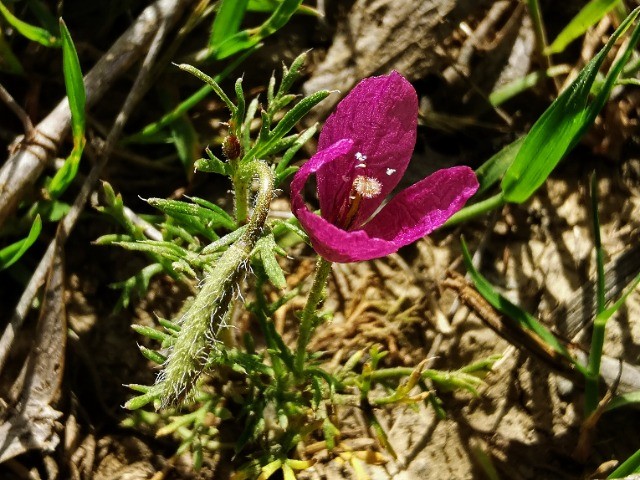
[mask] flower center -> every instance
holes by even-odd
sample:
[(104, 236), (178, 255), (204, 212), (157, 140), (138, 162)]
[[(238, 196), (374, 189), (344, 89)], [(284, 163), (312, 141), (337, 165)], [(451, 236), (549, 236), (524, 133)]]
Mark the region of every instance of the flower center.
[(362, 175), (359, 175), (354, 179), (348, 199), (341, 207), (338, 217), (338, 225), (345, 230), (349, 229), (352, 225), (358, 211), (360, 205), (363, 198), (369, 199), (378, 196), (381, 192), (382, 188), (382, 184), (375, 178)]

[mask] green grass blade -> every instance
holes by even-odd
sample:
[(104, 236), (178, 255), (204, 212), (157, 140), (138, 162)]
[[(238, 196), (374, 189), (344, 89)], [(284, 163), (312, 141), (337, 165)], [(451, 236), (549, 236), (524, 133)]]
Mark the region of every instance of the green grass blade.
[(85, 113), (86, 103), (86, 95), (78, 55), (69, 32), (63, 20), (60, 18), (60, 28), (62, 41), (63, 63), (63, 70), (68, 101), (71, 114), (71, 125), (74, 148), (62, 167), (55, 175), (50, 184), (48, 189), (52, 198), (59, 198), (73, 181), (77, 173), (85, 144), (85, 135), (86, 117)]
[(76, 176), (83, 151), (84, 143), (79, 147), (74, 147), (62, 166), (55, 174), (48, 187), (48, 192), (52, 199), (57, 199), (65, 192)]
[(531, 331), (535, 334), (555, 351), (560, 354), (574, 364), (576, 364), (574, 359), (567, 350), (558, 340), (552, 332), (539, 322), (530, 314), (508, 300), (497, 292), (491, 284), (476, 270), (474, 266), (464, 238), (461, 241), (464, 264), (471, 278), (479, 293), (498, 311), (516, 321), (521, 328)]
[(211, 34), (209, 40), (209, 49), (215, 49), (227, 39), (237, 33), (246, 11), (248, 0), (222, 0), (220, 4), (212, 26)]
[(536, 71), (506, 84), (493, 91), (489, 96), (489, 101), (492, 106), (496, 107), (501, 105), (510, 99), (540, 83), (544, 79), (551, 78), (568, 73), (572, 69), (567, 65), (558, 65), (549, 68), (545, 71)]
[(0, 270), (4, 270), (12, 265), (22, 257), (27, 250), (31, 247), (38, 237), (42, 229), (42, 223), (41, 218), (38, 214), (34, 220), (27, 237), (0, 250)]
[(624, 478), (640, 472), (640, 449), (633, 454), (615, 470), (606, 479), (611, 479)]
[[(249, 0), (247, 10), (252, 12), (269, 13), (273, 12), (281, 4), (283, 0)], [(300, 5), (295, 13), (301, 14), (317, 16), (321, 16), (319, 11), (311, 7), (304, 5)]]
[(523, 144), (525, 137), (521, 137), (503, 148), (480, 166), (476, 171), (476, 176), (479, 183), (479, 188), (475, 195), (481, 195), (501, 180), (504, 174), (512, 163)]
[(18, 31), (22, 35), (28, 39), (47, 47), (60, 47), (60, 39), (51, 34), (48, 30), (32, 25), (21, 20), (14, 16), (12, 12), (0, 1), (0, 14), (2, 14), (8, 23)]
[(619, 408), (629, 406), (635, 406), (640, 404), (640, 391), (634, 391), (632, 392), (616, 396), (608, 403), (606, 407), (606, 411), (610, 411)]
[(283, 0), (264, 23), (256, 28), (241, 31), (230, 37), (220, 45), (215, 53), (215, 55), (218, 60), (226, 58), (234, 54), (254, 46), (283, 27), (297, 10), (303, 0)]
[(599, 21), (621, 1), (619, 0), (590, 0), (565, 27), (551, 44), (547, 48), (544, 52), (545, 55), (560, 53), (572, 42), (581, 36), (591, 27)]
[(616, 80), (639, 39), (640, 29), (636, 27), (629, 42), (627, 50), (611, 69), (602, 88), (593, 102), (588, 106), (588, 99), (599, 69), (616, 41), (636, 19), (640, 11), (638, 7), (624, 20), (600, 52), (588, 63), (575, 80), (542, 115), (532, 127), (516, 157), (504, 176), (501, 185), (505, 200), (516, 203), (521, 203), (527, 200), (544, 181), (567, 152), (572, 148), (595, 119), (615, 84)]
[(71, 125), (73, 135), (74, 145), (78, 145), (83, 142), (86, 122), (85, 118), (86, 96), (80, 64), (77, 52), (70, 34), (63, 20), (60, 18), (60, 29), (62, 42), (63, 62), (63, 69), (66, 91), (68, 97), (72, 120)]

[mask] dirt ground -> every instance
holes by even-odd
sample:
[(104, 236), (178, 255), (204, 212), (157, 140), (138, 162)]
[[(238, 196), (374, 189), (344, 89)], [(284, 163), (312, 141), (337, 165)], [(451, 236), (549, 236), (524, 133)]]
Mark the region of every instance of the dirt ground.
[[(640, 447), (640, 412), (632, 407), (605, 413), (598, 424), (590, 454), (583, 460), (576, 453), (583, 417), (583, 385), (559, 374), (555, 368), (494, 332), (443, 283), (450, 270), (462, 273), (460, 235), (464, 235), (483, 274), (506, 295), (578, 348), (588, 348), (589, 327), (577, 331), (570, 322), (575, 301), (594, 278), (595, 265), (588, 189), (590, 173), (597, 171), (603, 244), (607, 263), (634, 249), (637, 254), (624, 261), (638, 272), (640, 229), (640, 138), (638, 134), (640, 95), (629, 88), (617, 91), (594, 128), (528, 203), (508, 206), (455, 228), (443, 229), (385, 259), (356, 264), (334, 264), (326, 307), (335, 312), (333, 320), (320, 328), (312, 344), (330, 362), (342, 362), (354, 352), (377, 342), (389, 350), (387, 366), (415, 366), (426, 358), (428, 367), (450, 371), (497, 354), (501, 356), (475, 397), (465, 392), (439, 393), (446, 418), (439, 418), (430, 406), (388, 408), (377, 411), (397, 457), (382, 450), (355, 407), (342, 409), (344, 442), (351, 448), (382, 453), (364, 468), (373, 479), (452, 479), (487, 478), (483, 463), (488, 457), (502, 479), (554, 479), (605, 478), (613, 459), (625, 459)], [(463, 163), (475, 167), (528, 129), (553, 98), (553, 82), (537, 86), (494, 110), (486, 100), (492, 90), (540, 67), (532, 24), (523, 3), (515, 1), (393, 0), (322, 1), (325, 18), (296, 17), (244, 66), (246, 82), (258, 91), (274, 68), (313, 47), (301, 93), (325, 88), (347, 92), (360, 78), (397, 69), (414, 83), (421, 101), (421, 122), (415, 155), (404, 182), (408, 185), (437, 169)], [(145, 257), (90, 242), (116, 228), (93, 210), (88, 208), (66, 245), (58, 294), (65, 298), (59, 316), (67, 319), (68, 334), (59, 331), (50, 343), (62, 381), (59, 391), (51, 393), (53, 409), (37, 413), (50, 421), (52, 436), (42, 443), (46, 447), (21, 454), (0, 465), (0, 478), (157, 479), (227, 479), (229, 458), (216, 454), (206, 458), (201, 472), (193, 472), (189, 455), (175, 457), (176, 442), (148, 431), (121, 427), (128, 413), (121, 407), (131, 394), (123, 384), (152, 384), (157, 371), (139, 353), (141, 338), (130, 329), (131, 324), (154, 325), (156, 318), (174, 317), (190, 294), (165, 275), (153, 280), (147, 295), (120, 312), (112, 310), (119, 294), (108, 285), (128, 277), (145, 265)], [(228, 185), (204, 175), (187, 181), (178, 169), (145, 171), (145, 161), (133, 163), (120, 151), (103, 173), (132, 209), (149, 210), (139, 197), (165, 196), (186, 191), (226, 205)], [(635, 292), (607, 327), (605, 354), (636, 367), (640, 362), (640, 292)], [(1, 381), (2, 409), (16, 396), (15, 384), (32, 338), (39, 338), (33, 311), (18, 336)], [(319, 461), (299, 478), (320, 479), (358, 478), (352, 468), (334, 456), (303, 451), (299, 453)], [(314, 260), (310, 249), (298, 244), (284, 265), (290, 287), (309, 284)], [(560, 6), (542, 2), (549, 37), (553, 37), (584, 3), (571, 1)], [(211, 100), (192, 112), (196, 122), (212, 139), (222, 119), (220, 104)], [(580, 68), (592, 44), (597, 52), (604, 34), (592, 31), (580, 49), (579, 41), (556, 61)], [(18, 281), (3, 275), (0, 319), (5, 322), (22, 292)], [(102, 102), (91, 114), (96, 138), (113, 116), (114, 105)], [(275, 314), (286, 341), (295, 341), (293, 304)], [(323, 120), (340, 97), (334, 94), (307, 121)], [(287, 191), (273, 203), (274, 215), (290, 215)], [(142, 124), (157, 118), (157, 107), (134, 115), (133, 122)], [(146, 160), (166, 152), (157, 146), (134, 152)], [(97, 55), (96, 47), (88, 34), (83, 55)], [(114, 98), (122, 99), (127, 82), (114, 88)], [(237, 323), (249, 327), (251, 319), (247, 314)], [(19, 129), (9, 121), (2, 132)], [(58, 98), (43, 102), (43, 111)]]

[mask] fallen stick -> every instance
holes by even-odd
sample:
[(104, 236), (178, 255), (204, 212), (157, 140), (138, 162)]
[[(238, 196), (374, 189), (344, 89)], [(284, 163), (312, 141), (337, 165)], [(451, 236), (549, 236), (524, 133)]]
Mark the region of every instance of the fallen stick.
[[(548, 365), (558, 373), (578, 384), (584, 382), (584, 378), (566, 358), (556, 352), (531, 331), (520, 328), (515, 321), (495, 310), (473, 286), (457, 273), (450, 272), (450, 277), (442, 281), (442, 287), (454, 290), (464, 304), (474, 312), (482, 321), (499, 335), (514, 345), (527, 351)], [(619, 393), (627, 393), (640, 390), (640, 369), (632, 364), (604, 355), (602, 359), (600, 376), (607, 388), (612, 389)], [(586, 365), (588, 354), (574, 345), (566, 343), (565, 346), (575, 359), (582, 364)]]
[[(57, 149), (70, 125), (70, 112), (66, 96), (48, 116), (41, 121), (18, 145), (0, 171), (0, 228), (14, 211), (20, 201), (34, 184), (51, 158), (57, 153)], [(193, 0), (157, 0), (141, 12), (134, 24), (129, 27), (95, 65), (84, 78), (87, 109), (95, 104), (112, 85), (117, 78), (123, 74), (144, 54), (157, 31), (158, 25), (163, 24), (169, 19), (174, 23), (179, 16), (175, 12), (180, 12)]]

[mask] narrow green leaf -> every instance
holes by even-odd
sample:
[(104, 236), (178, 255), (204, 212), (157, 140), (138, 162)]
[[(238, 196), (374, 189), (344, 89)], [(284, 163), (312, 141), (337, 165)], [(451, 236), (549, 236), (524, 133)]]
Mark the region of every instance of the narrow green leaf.
[(264, 23), (257, 28), (241, 31), (230, 37), (220, 44), (216, 52), (216, 59), (221, 60), (241, 51), (251, 48), (283, 27), (297, 10), (303, 0), (283, 0)]
[(22, 35), (28, 39), (36, 42), (46, 47), (60, 47), (60, 39), (57, 38), (45, 29), (29, 24), (15, 17), (9, 9), (0, 1), (0, 14), (2, 14), (8, 23), (18, 31)]
[(186, 64), (178, 64), (178, 68), (191, 74), (196, 77), (200, 80), (208, 85), (218, 96), (226, 105), (232, 114), (234, 114), (236, 110), (236, 107), (220, 86), (216, 80), (216, 79), (211, 77), (200, 70), (190, 65)]
[(619, 0), (590, 0), (564, 28), (558, 35), (554, 41), (545, 49), (544, 54), (549, 55), (562, 52), (570, 43), (584, 34), (589, 28), (593, 26), (599, 21), (621, 1)]
[(276, 288), (281, 289), (286, 288), (286, 280), (283, 272), (275, 257), (275, 253), (277, 246), (272, 233), (259, 239), (256, 244), (255, 251), (259, 253), (265, 272), (272, 283)]
[(175, 342), (175, 337), (169, 335), (161, 331), (154, 328), (142, 325), (134, 324), (130, 327), (137, 333), (148, 338), (161, 342)]
[(310, 95), (299, 102), (293, 108), (287, 112), (270, 133), (268, 141), (259, 144), (254, 147), (248, 155), (251, 157), (260, 158), (277, 153), (275, 149), (279, 142), (307, 113), (316, 105), (326, 98), (331, 92), (324, 90)]
[(224, 162), (215, 156), (208, 147), (205, 150), (209, 158), (201, 158), (195, 161), (194, 168), (199, 171), (210, 173), (217, 173), (223, 175), (230, 176), (231, 173), (229, 164)]
[[(255, 12), (268, 13), (272, 12), (281, 4), (283, 0), (249, 0), (247, 8), (248, 11)], [(301, 14), (317, 16), (321, 16), (321, 13), (317, 10), (311, 7), (304, 5), (300, 5), (295, 13)]]
[(216, 206), (215, 210), (201, 205), (175, 200), (171, 200), (159, 198), (151, 198), (146, 201), (151, 205), (157, 208), (167, 214), (176, 217), (184, 218), (185, 216), (194, 218), (194, 220), (204, 220), (209, 228), (217, 228), (221, 227), (233, 231), (236, 227), (235, 223), (226, 212), (221, 211), (220, 207)]
[(139, 348), (143, 356), (149, 360), (159, 365), (161, 365), (165, 363), (167, 359), (165, 356), (156, 351), (150, 349), (143, 346), (140, 346)]
[(226, 221), (225, 225), (231, 230), (236, 228), (236, 225), (232, 217), (227, 212), (217, 205), (204, 199), (198, 197), (192, 196), (188, 197), (184, 196), (197, 205), (212, 211), (221, 217)]
[(75, 177), (77, 173), (85, 144), (85, 121), (86, 95), (78, 55), (69, 32), (63, 20), (60, 18), (60, 29), (62, 42), (63, 62), (63, 70), (66, 90), (71, 116), (71, 124), (74, 147), (72, 151), (61, 168), (55, 175), (48, 188), (49, 193), (53, 199), (58, 198), (64, 193)]
[(154, 390), (150, 390), (150, 391), (142, 395), (135, 397), (131, 399), (125, 403), (124, 408), (130, 410), (136, 410), (141, 408), (159, 398), (159, 393)]
[(209, 40), (209, 48), (215, 49), (225, 40), (238, 32), (241, 23), (244, 17), (248, 2), (248, 0), (222, 0), (219, 5), (212, 27), (211, 34)]
[(634, 406), (640, 404), (640, 390), (616, 396), (608, 403), (606, 407), (606, 411), (608, 411), (623, 407), (630, 406)]
[(200, 251), (201, 255), (208, 255), (214, 253), (220, 249), (231, 244), (240, 238), (247, 228), (246, 225), (237, 229), (206, 246)]
[(574, 147), (586, 130), (593, 122), (606, 101), (619, 75), (640, 38), (640, 29), (636, 27), (624, 53), (610, 70), (604, 85), (592, 103), (588, 105), (589, 95), (599, 70), (607, 55), (617, 40), (637, 18), (640, 8), (636, 8), (621, 24), (600, 52), (588, 63), (575, 80), (542, 115), (530, 130), (513, 162), (505, 174), (501, 184), (504, 199), (510, 202), (519, 203), (526, 201), (545, 180), (554, 168), (570, 149)]
[(480, 186), (476, 193), (477, 197), (481, 195), (497, 183), (502, 177), (515, 158), (521, 147), (526, 137), (522, 137), (507, 145), (481, 165), (476, 171), (476, 176)]
[(609, 479), (625, 478), (632, 475), (640, 472), (640, 448), (626, 460), (606, 478)]
[(560, 343), (553, 333), (540, 323), (530, 314), (508, 300), (497, 292), (491, 284), (475, 269), (465, 241), (462, 237), (461, 241), (464, 264), (472, 280), (478, 291), (495, 309), (514, 320), (518, 323), (521, 328), (528, 330), (535, 334), (557, 352), (572, 362), (572, 363), (578, 365), (562, 343)]
[(493, 91), (489, 96), (489, 101), (492, 106), (496, 107), (501, 105), (510, 99), (536, 85), (544, 79), (551, 78), (568, 73), (572, 68), (567, 65), (558, 65), (549, 68), (545, 71), (536, 71), (506, 84)]
[(79, 147), (74, 147), (72, 151), (65, 161), (61, 168), (55, 174), (48, 187), (49, 194), (53, 199), (57, 199), (65, 192), (76, 176), (84, 147), (84, 143)]
[(37, 215), (34, 220), (27, 237), (0, 250), (0, 270), (4, 270), (12, 265), (21, 258), (24, 254), (34, 243), (38, 237), (42, 229), (42, 222), (39, 214)]
[(74, 145), (78, 146), (84, 142), (85, 126), (85, 121), (86, 96), (82, 73), (77, 52), (70, 34), (63, 20), (60, 18), (60, 30), (62, 42), (63, 64), (63, 71), (67, 96), (68, 97), (72, 120), (71, 123)]
[(630, 283), (621, 296), (615, 303), (606, 309), (599, 315), (596, 317), (600, 317), (605, 321), (615, 314), (624, 304), (629, 296), (640, 284), (640, 274), (638, 274)]
[(307, 52), (303, 52), (292, 62), (289, 68), (285, 68), (282, 81), (277, 94), (278, 97), (282, 96), (288, 93), (292, 86), (295, 81), (300, 77), (300, 73), (302, 69), (306, 62), (307, 56)]

